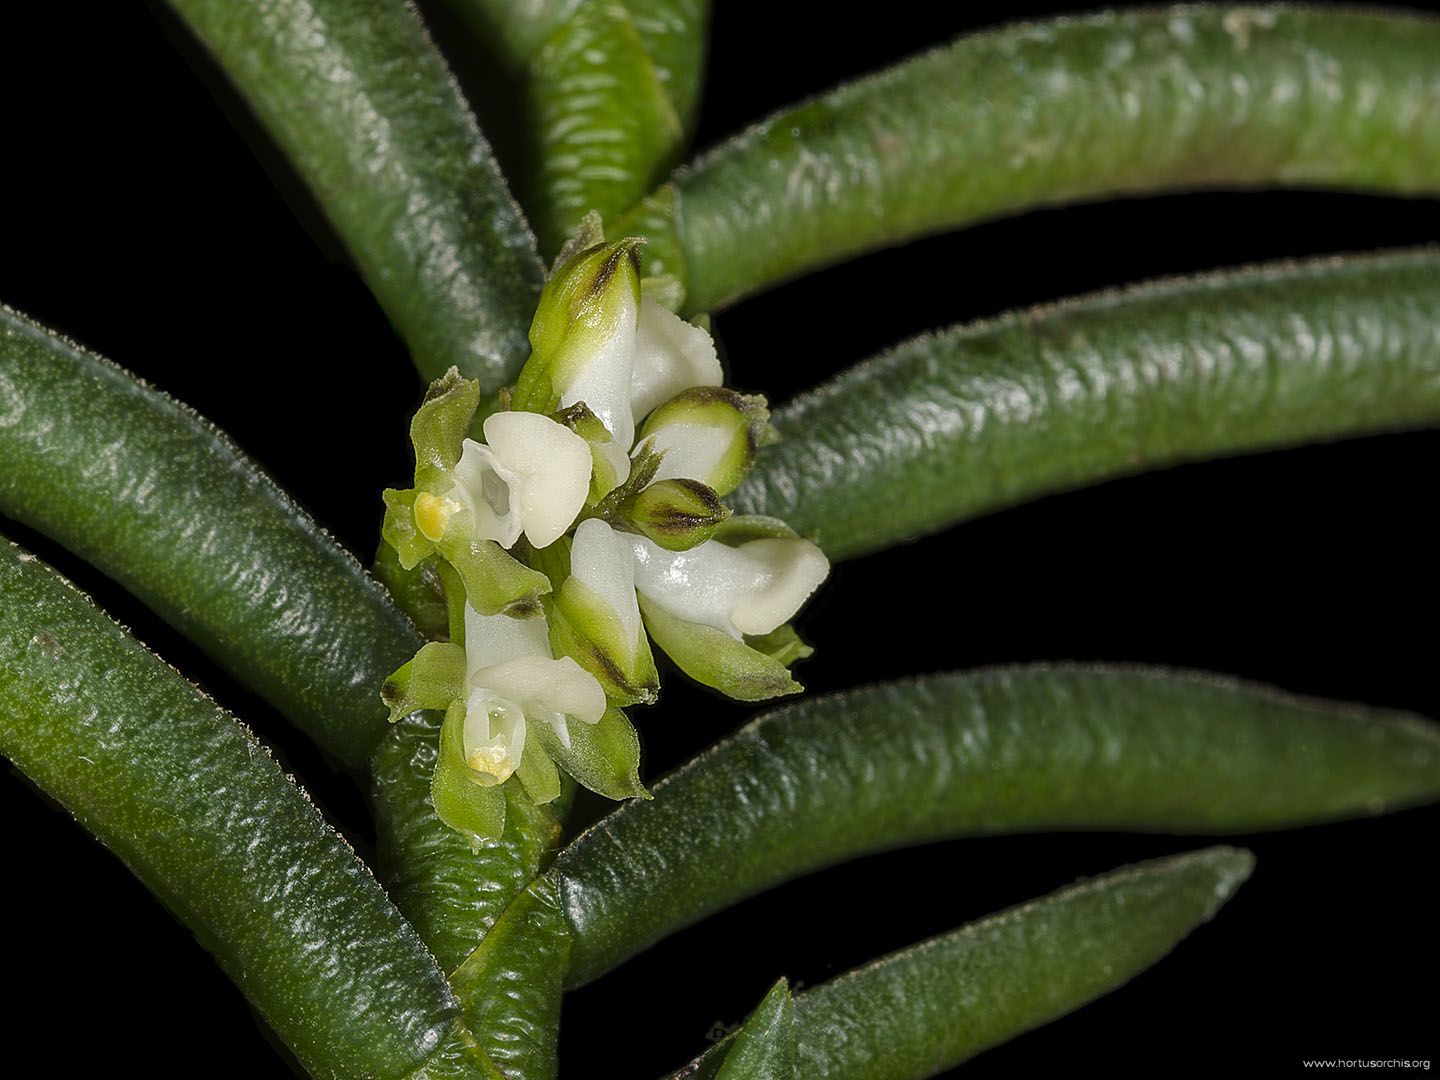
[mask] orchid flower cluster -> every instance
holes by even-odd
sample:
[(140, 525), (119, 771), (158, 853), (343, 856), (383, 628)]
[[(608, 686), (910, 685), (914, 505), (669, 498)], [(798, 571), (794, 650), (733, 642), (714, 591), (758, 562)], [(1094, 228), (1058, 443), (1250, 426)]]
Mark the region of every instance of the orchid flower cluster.
[(638, 240), (568, 248), (545, 287), (529, 334), (533, 351), (514, 388), (482, 406), (481, 388), (452, 369), (431, 386), (410, 428), (417, 463), (413, 488), (387, 491), (384, 535), (405, 571), (440, 583), (446, 615), (431, 641), (387, 682), (383, 692), (394, 721), (420, 708), (445, 712), (431, 794), (440, 818), (477, 840), (501, 834), (508, 792), (544, 804), (562, 793), (560, 771), (609, 798), (648, 797), (639, 779), (639, 741), (624, 708), (656, 702), (660, 686), (651, 641), (690, 677), (739, 700), (754, 701), (800, 691), (788, 667), (810, 653), (788, 622), (829, 573), (820, 549), (775, 519), (734, 515), (722, 500), (742, 482), (760, 447), (772, 439), (765, 400), (725, 389), (714, 343), (705, 329), (682, 320), (642, 287)]

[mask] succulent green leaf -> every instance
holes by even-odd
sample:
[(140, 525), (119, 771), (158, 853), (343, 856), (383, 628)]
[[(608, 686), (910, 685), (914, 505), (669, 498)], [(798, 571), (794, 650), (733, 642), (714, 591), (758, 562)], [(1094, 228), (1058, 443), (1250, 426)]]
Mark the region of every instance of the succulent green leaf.
[(640, 745), (637, 733), (625, 713), (617, 708), (610, 708), (595, 725), (572, 721), (568, 726), (569, 746), (565, 744), (549, 725), (539, 725), (539, 734), (550, 757), (568, 774), (584, 787), (612, 800), (651, 797), (639, 778)]
[(316, 1075), (402, 1076), (423, 1065), (457, 1019), (457, 1002), (422, 943), (362, 864), (251, 734), (114, 623), (68, 582), (8, 541), (0, 541), (0, 751), (116, 854), (198, 938), (310, 1072)]
[(442, 722), (440, 713), (420, 711), (392, 726), (372, 761), (370, 798), (375, 809), (380, 876), (391, 896), (447, 973), (455, 969), (471, 954), (515, 896), (542, 871), (559, 839), (563, 801), (538, 807), (516, 783), (501, 785), (507, 803), (502, 837), (473, 844), (438, 818), (432, 802), (431, 789)]
[(646, 627), (655, 644), (688, 676), (737, 700), (754, 702), (802, 692), (804, 688), (792, 678), (785, 664), (778, 659), (716, 628), (680, 619), (641, 595), (639, 601)]
[(575, 841), (557, 861), (576, 934), (570, 979), (583, 984), (682, 926), (800, 874), (880, 850), (952, 837), (1060, 829), (1225, 834), (1356, 817), (1440, 799), (1440, 728), (1410, 715), (1311, 700), (1210, 676), (1119, 669), (1030, 667), (925, 678), (811, 700), (769, 712), (655, 785), (655, 801), (623, 805)]
[(436, 814), (445, 825), (466, 837), (473, 848), (502, 837), (506, 820), (506, 800), (502, 784), (481, 784), (466, 762), (463, 744), (463, 727), (465, 715), (464, 699), (450, 703), (440, 733), (438, 753), (431, 784), (431, 798)]
[(422, 641), (379, 584), (273, 481), (269, 474), (206, 421), (164, 394), (9, 309), (0, 308), (0, 512), (39, 530), (113, 578), (329, 751), (350, 765), (362, 765), (386, 732), (386, 714), (377, 694), (386, 677), (415, 653)]
[(774, 423), (789, 438), (765, 452), (732, 501), (739, 511), (776, 515), (817, 540), (832, 559), (853, 556), (1048, 493), (1180, 462), (1312, 441), (1435, 424), (1440, 415), (1440, 253), (1429, 250), (1265, 267), (1108, 293), (919, 338), (850, 371), (776, 412)]
[(570, 933), (553, 881), (542, 877), (520, 893), (465, 962), (452, 974), (451, 981), (462, 1004), (464, 1017), (490, 1059), (513, 1080), (553, 1080), (557, 1071), (556, 1048), (564, 972), (567, 967)]
[(554, 251), (588, 211), (598, 211), (604, 218), (616, 215), (648, 192), (680, 158), (685, 134), (626, 2), (583, 3), (543, 42), (529, 61), (526, 86), (529, 108), (521, 195), (530, 211), (542, 251)]
[(676, 273), (687, 287), (686, 311), (713, 311), (768, 285), (870, 249), (1040, 206), (1120, 195), (1214, 187), (1330, 186), (1404, 193), (1440, 193), (1440, 112), (1419, 105), (1440, 97), (1440, 20), (1424, 16), (1318, 7), (1218, 5), (1105, 13), (1009, 27), (965, 38), (780, 112), (704, 154), (647, 204), (614, 222), (614, 229), (650, 239), (650, 273)]
[(446, 711), (453, 700), (465, 697), (466, 660), (464, 647), (446, 642), (430, 642), (423, 646), (412, 659), (395, 672), (382, 687), (381, 696), (390, 711), (390, 722), (395, 723), (419, 709)]
[(542, 270), (533, 239), (454, 80), (411, 6), (398, 0), (272, 0), (264, 4), (237, 4), (229, 0), (169, 0), (209, 50), (313, 192), (427, 380), (441, 376), (453, 365), (492, 391), (512, 382), (527, 354), (525, 331), (541, 288)]
[(717, 1080), (795, 1080), (800, 1075), (797, 1071), (797, 1032), (794, 1013), (794, 1003), (787, 980), (781, 979), (767, 994), (729, 1045), (717, 1074)]
[[(1054, 1020), (1122, 986), (1167, 955), (1192, 931), (1211, 919), (1250, 875), (1255, 860), (1246, 850), (1216, 847), (1129, 866), (1079, 883), (892, 954), (797, 995), (794, 1013), (799, 1045), (797, 1075), (832, 1080), (925, 1080), (987, 1049)], [(724, 1043), (673, 1075), (672, 1080), (706, 1080), (719, 1074)]]

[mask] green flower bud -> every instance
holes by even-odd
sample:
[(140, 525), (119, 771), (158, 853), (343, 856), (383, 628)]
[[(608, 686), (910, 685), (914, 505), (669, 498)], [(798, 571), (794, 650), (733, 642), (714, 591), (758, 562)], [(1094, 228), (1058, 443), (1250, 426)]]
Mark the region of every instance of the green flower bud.
[(625, 501), (619, 510), (626, 522), (661, 547), (671, 551), (684, 551), (710, 539), (732, 512), (713, 489), (694, 479), (665, 479), (654, 482)]
[(640, 297), (639, 239), (629, 238), (617, 242), (590, 247), (559, 268), (545, 286), (530, 331), (532, 354), (521, 373), (512, 402), (512, 408), (547, 414), (583, 401), (623, 447), (629, 448), (635, 433), (630, 401)]
[(639, 438), (664, 456), (654, 480), (683, 479), (698, 481), (723, 496), (737, 488), (753, 464), (758, 448), (772, 440), (767, 403), (763, 397), (745, 395), (720, 387), (691, 387), (654, 410), (643, 426)]

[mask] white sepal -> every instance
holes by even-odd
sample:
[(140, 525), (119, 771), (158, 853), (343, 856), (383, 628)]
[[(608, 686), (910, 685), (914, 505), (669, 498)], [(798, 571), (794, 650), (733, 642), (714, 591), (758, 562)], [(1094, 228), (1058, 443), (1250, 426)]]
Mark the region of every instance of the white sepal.
[(714, 343), (709, 333), (682, 319), (652, 299), (645, 297), (640, 302), (631, 387), (631, 409), (634, 417), (641, 418), (682, 391), (697, 386), (721, 386), (723, 374)]
[(641, 619), (635, 592), (634, 557), (627, 540), (603, 521), (592, 518), (582, 522), (576, 529), (571, 550), (571, 577), (591, 591), (594, 597), (614, 614), (621, 628), (624, 641), (611, 644), (628, 663), (633, 662), (641, 631)]
[(801, 538), (769, 538), (752, 540), (735, 548), (713, 540), (681, 552), (668, 551), (642, 536), (627, 536), (634, 556), (636, 587), (643, 596), (679, 619), (714, 627), (734, 637), (768, 634), (790, 619), (828, 575), (829, 562), (817, 546)]

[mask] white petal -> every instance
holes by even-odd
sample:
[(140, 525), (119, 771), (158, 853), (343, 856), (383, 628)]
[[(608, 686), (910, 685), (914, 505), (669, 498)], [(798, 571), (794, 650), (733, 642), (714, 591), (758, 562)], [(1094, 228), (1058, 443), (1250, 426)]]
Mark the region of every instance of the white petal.
[(581, 584), (585, 586), (615, 613), (620, 622), (628, 657), (632, 659), (639, 640), (641, 622), (635, 590), (634, 557), (628, 543), (605, 522), (592, 518), (581, 523), (576, 529), (571, 554), (571, 574)]
[(515, 658), (472, 673), (472, 684), (484, 687), (522, 707), (527, 715), (543, 717), (550, 713), (558, 713), (589, 723), (597, 723), (606, 709), (605, 694), (597, 680), (570, 657), (555, 659), (531, 656)]
[(630, 395), (633, 415), (640, 418), (686, 389), (697, 386), (720, 386), (724, 379), (713, 340), (707, 332), (680, 318), (654, 300), (642, 298), (640, 306)]
[(506, 699), (488, 688), (481, 687), (472, 691), (468, 698), (462, 737), (462, 746), (467, 765), (474, 771), (498, 784), (504, 782), (518, 768), (526, 736), (526, 716), (520, 704)]
[(561, 390), (560, 407), (566, 408), (583, 401), (609, 430), (617, 442), (626, 450), (633, 444), (635, 424), (630, 401), (636, 344), (637, 308), (627, 291), (625, 300), (615, 307), (613, 329), (589, 355), (574, 361), (575, 375)]
[(519, 411), (499, 412), (486, 419), (483, 426), (487, 443), (500, 463), (520, 480), (514, 495), (524, 533), (535, 547), (546, 547), (564, 534), (582, 509), (589, 490), (592, 459), (588, 443), (575, 432), (544, 415)]
[(792, 617), (828, 574), (828, 560), (813, 543), (796, 538), (754, 540), (734, 548), (712, 540), (682, 552), (668, 552), (644, 537), (628, 536), (634, 556), (636, 586), (647, 598), (678, 618), (715, 627), (735, 637), (769, 633)]
[(647, 439), (656, 451), (663, 451), (665, 455), (652, 482), (669, 479), (690, 479), (712, 485), (723, 460), (736, 444), (737, 432), (733, 427), (723, 428), (705, 424), (679, 422), (662, 426)]
[(467, 604), (464, 612), (467, 678), (473, 688), (476, 684), (472, 678), (476, 671), (498, 665), (520, 657), (540, 657), (548, 660), (552, 656), (546, 619), (542, 616), (527, 618), (517, 618), (502, 614), (483, 615)]
[(514, 544), (522, 531), (521, 512), (516, 502), (516, 492), (522, 481), (520, 476), (501, 462), (492, 448), (467, 438), (463, 444), (461, 456), (454, 469), (456, 484), (447, 495), (453, 496), (474, 515), (476, 531), (481, 538), (493, 540), (507, 548)]

